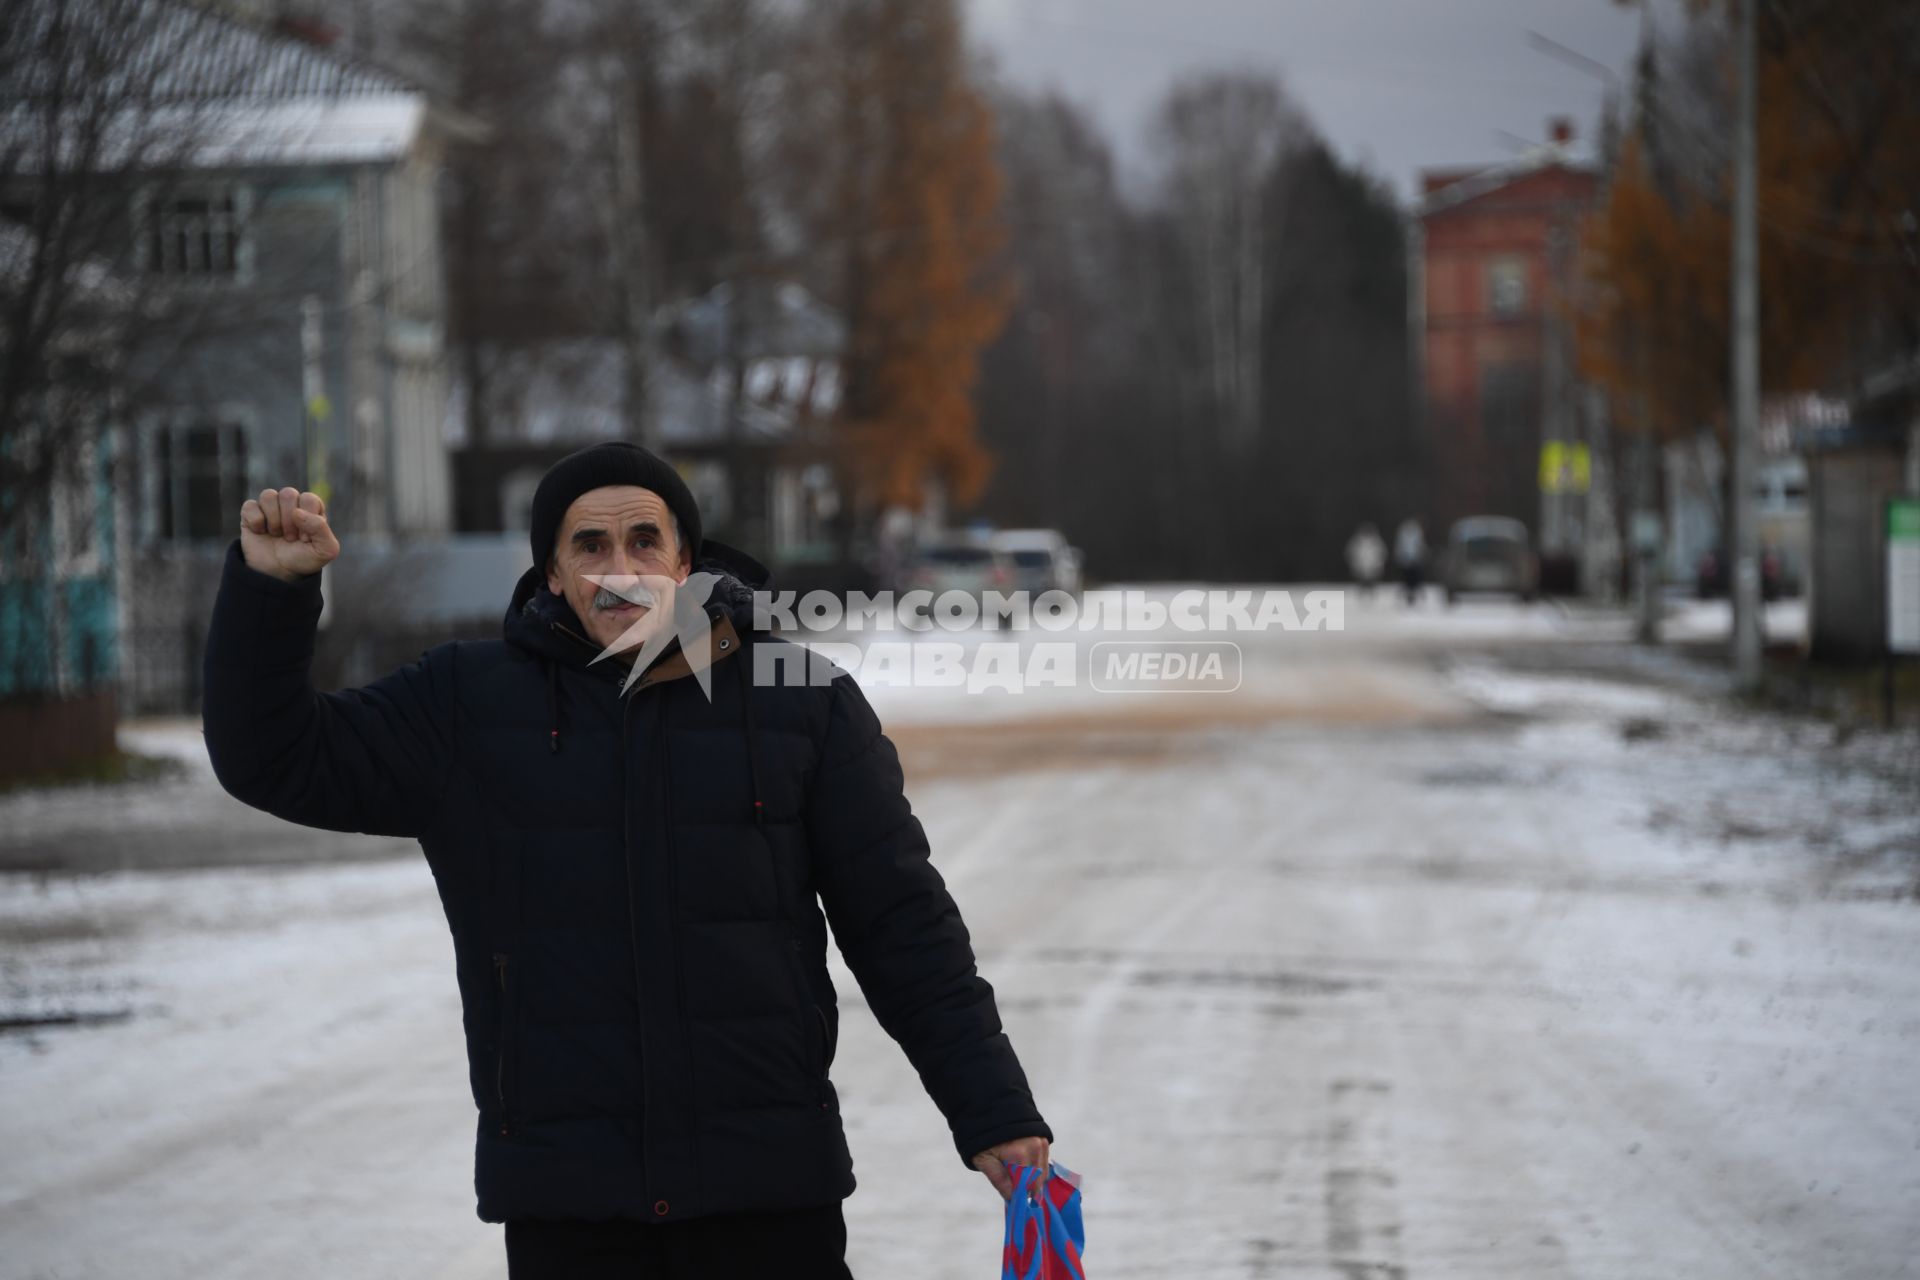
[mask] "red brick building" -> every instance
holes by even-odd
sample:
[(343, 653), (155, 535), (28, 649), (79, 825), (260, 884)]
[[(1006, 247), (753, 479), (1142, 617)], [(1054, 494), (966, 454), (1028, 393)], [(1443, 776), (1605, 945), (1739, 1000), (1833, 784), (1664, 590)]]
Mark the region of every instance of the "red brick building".
[(1424, 173), (1418, 221), (1419, 281), (1413, 316), (1422, 364), (1423, 412), (1427, 441), (1436, 465), (1432, 512), (1443, 524), (1464, 515), (1497, 514), (1523, 519), (1544, 554), (1579, 551), (1583, 505), (1564, 498), (1541, 499), (1542, 446), (1551, 441), (1585, 442), (1573, 373), (1571, 332), (1564, 306), (1575, 263), (1579, 220), (1598, 197), (1598, 174), (1569, 154), (1570, 128), (1558, 124), (1555, 143), (1509, 165), (1483, 170), (1435, 170)]

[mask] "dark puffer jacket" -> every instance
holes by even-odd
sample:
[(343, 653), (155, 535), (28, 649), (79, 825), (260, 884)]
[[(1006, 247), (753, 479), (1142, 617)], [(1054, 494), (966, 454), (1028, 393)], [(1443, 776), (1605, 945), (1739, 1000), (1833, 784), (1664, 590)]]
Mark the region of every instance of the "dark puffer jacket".
[[(531, 569), (512, 596), (503, 641), (447, 643), (364, 689), (316, 694), (308, 675), (321, 601), (316, 579), (289, 584), (250, 569), (230, 547), (205, 654), (204, 723), (209, 754), (222, 785), (246, 803), (305, 826), (419, 838), (453, 933), (472, 1094), (479, 1113), (475, 1173), (479, 1217), (674, 1221), (713, 1213), (818, 1206), (848, 1195), (855, 1185), (830, 1068), (839, 1018), (826, 962), (827, 924), (882, 1026), (904, 1049), (949, 1125), (962, 1159), (1010, 1138), (1052, 1135), (1039, 1115), (959, 916), (906, 800), (897, 756), (856, 683), (842, 672), (826, 684), (755, 684), (752, 675), (798, 647), (751, 631), (751, 591), (765, 571), (715, 543), (699, 569), (723, 573), (707, 604), (713, 632), (705, 655), (670, 648), (624, 696), (619, 663), (599, 662), (570, 610)], [(705, 666), (711, 700), (693, 675)]]

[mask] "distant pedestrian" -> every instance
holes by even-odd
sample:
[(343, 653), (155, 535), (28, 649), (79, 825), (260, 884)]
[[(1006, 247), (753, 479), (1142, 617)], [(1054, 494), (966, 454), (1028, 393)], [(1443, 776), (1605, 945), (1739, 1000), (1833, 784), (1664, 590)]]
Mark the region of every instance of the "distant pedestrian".
[(1360, 525), (1346, 545), (1346, 557), (1353, 580), (1359, 585), (1363, 596), (1370, 597), (1383, 574), (1387, 557), (1387, 548), (1384, 540), (1371, 522)]
[(1394, 557), (1404, 590), (1406, 602), (1411, 605), (1416, 603), (1425, 578), (1426, 546), (1423, 530), (1418, 520), (1408, 516), (1398, 527), (1395, 540)]

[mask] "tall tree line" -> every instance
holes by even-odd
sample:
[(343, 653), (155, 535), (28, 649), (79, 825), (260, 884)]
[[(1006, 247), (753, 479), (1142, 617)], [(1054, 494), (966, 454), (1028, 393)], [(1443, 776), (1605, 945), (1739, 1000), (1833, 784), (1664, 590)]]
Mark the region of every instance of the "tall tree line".
[[(1903, 0), (1765, 0), (1757, 6), (1759, 270), (1762, 300), (1761, 365), (1766, 390), (1846, 392), (1920, 349), (1920, 101), (1920, 7)], [(1606, 392), (1627, 429), (1670, 439), (1704, 430), (1726, 433), (1730, 320), (1733, 63), (1729, 0), (1695, 0), (1681, 24), (1646, 45), (1639, 59), (1631, 108), (1611, 165), (1606, 196), (1586, 232), (1578, 347), (1584, 373)]]
[[(494, 129), (450, 157), (450, 272), (465, 281), (454, 336), (474, 390), (513, 347), (566, 336), (622, 336), (642, 366), (655, 308), (724, 285), (744, 300), (768, 281), (797, 280), (838, 310), (846, 322), (836, 459), (848, 514), (864, 525), (885, 505), (917, 505), (932, 485), (961, 505), (975, 500), (989, 469), (974, 426), (973, 395), (980, 349), (999, 331), (1011, 290), (996, 258), (1001, 242), (993, 115), (971, 76), (958, 6), (950, 0), (562, 0), (512, 6), (496, 0), (414, 0), (386, 45)], [(751, 306), (729, 306), (731, 323), (750, 324)], [(642, 367), (627, 400), (644, 405)], [(745, 348), (751, 335), (729, 333), (728, 349)]]
[(1003, 524), (1057, 524), (1085, 549), (1094, 574), (1289, 579), (1343, 576), (1343, 544), (1362, 520), (1383, 526), (1424, 509), (1427, 459), (1410, 417), (1405, 227), (1399, 206), (1378, 182), (1335, 157), (1276, 78), (1223, 73), (1178, 83), (1160, 106), (1154, 135), (1159, 181), (1146, 199), (1124, 195), (1111, 148), (1088, 117), (1058, 96), (999, 93), (1009, 250), (1021, 288), (1007, 327), (987, 355), (981, 390), (983, 429), (997, 466), (981, 510)]
[[(455, 334), (477, 379), (500, 346), (569, 334), (616, 335), (631, 327), (621, 253), (640, 244), (649, 296), (667, 302), (728, 282), (798, 279), (846, 319), (839, 468), (856, 528), (886, 505), (916, 506), (937, 485), (957, 518), (1058, 526), (1085, 549), (1097, 575), (1156, 573), (1272, 578), (1338, 574), (1344, 541), (1362, 519), (1383, 525), (1421, 507), (1422, 461), (1409, 419), (1404, 239), (1400, 209), (1379, 183), (1335, 157), (1277, 78), (1227, 73), (1194, 77), (1170, 90), (1153, 125), (1156, 183), (1146, 197), (1123, 191), (1108, 138), (1071, 102), (1009, 88), (969, 49), (953, 0), (545, 0), (412, 0), (390, 56), (427, 64), (464, 109), (496, 126), (452, 158), (451, 275), (463, 281)], [(623, 125), (637, 130), (639, 204), (622, 202), (619, 161)]]

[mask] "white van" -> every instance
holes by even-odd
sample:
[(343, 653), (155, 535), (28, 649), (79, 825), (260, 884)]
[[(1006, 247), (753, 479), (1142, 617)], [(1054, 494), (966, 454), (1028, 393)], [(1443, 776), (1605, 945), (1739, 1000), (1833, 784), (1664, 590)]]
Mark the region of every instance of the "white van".
[(1054, 529), (1014, 529), (997, 531), (988, 539), (993, 549), (1007, 556), (1013, 563), (1017, 587), (1035, 596), (1051, 589), (1078, 595), (1082, 586), (1080, 551), (1069, 544), (1063, 534)]

